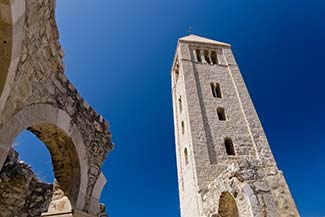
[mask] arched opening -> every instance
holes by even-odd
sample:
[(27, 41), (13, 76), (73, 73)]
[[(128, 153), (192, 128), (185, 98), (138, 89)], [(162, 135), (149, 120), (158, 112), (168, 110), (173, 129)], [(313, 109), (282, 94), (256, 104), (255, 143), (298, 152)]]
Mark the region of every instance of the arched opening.
[(200, 63), (202, 62), (201, 55), (201, 51), (198, 49), (195, 50), (195, 51), (197, 62), (201, 62)]
[(217, 55), (215, 51), (211, 51), (211, 60), (213, 65), (214, 63), (214, 65), (218, 64)]
[(175, 75), (176, 81), (178, 80), (179, 74), (179, 67), (178, 58), (176, 58), (174, 69), (173, 71)]
[(218, 98), (222, 98), (221, 90), (220, 85), (219, 83), (210, 83), (211, 88), (213, 96), (213, 97)]
[(87, 147), (84, 143), (82, 135), (78, 127), (73, 123), (71, 118), (65, 111), (47, 104), (36, 104), (24, 108), (17, 113), (0, 127), (0, 168), (2, 168), (12, 145), (15, 140), (20, 133), (27, 129), (39, 138), (47, 147), (51, 155), (55, 177), (61, 187), (64, 196), (66, 196), (69, 200), (73, 209), (83, 210), (85, 206), (85, 200), (88, 183), (88, 173), (89, 165), (87, 153)]
[(225, 121), (226, 119), (225, 109), (220, 107), (218, 109), (217, 107), (217, 111), (218, 119), (221, 121)]
[(208, 49), (207, 51), (206, 49), (204, 52), (204, 57), (207, 63), (210, 64), (211, 64), (209, 53)]
[(31, 132), (45, 144), (49, 151), (52, 159), (53, 169), (55, 177), (64, 193), (71, 201), (75, 201), (79, 187), (80, 181), (80, 168), (78, 156), (71, 138), (67, 136), (65, 132), (54, 125), (45, 123), (43, 124), (37, 124), (27, 128)]
[[(31, 212), (31, 216), (40, 216), (39, 212), (43, 213), (50, 209), (54, 209), (51, 205), (54, 200), (59, 202), (64, 200), (64, 207), (61, 207), (59, 211), (71, 211), (76, 204), (78, 198), (81, 178), (81, 173), (78, 155), (72, 140), (64, 131), (53, 124), (47, 123), (40, 123), (30, 126), (17, 137), (16, 142), (12, 147), (20, 149), (24, 146), (19, 144), (21, 136), (28, 134), (29, 140), (34, 142), (38, 139), (36, 142), (44, 146), (42, 152), (44, 152), (47, 148), (52, 159), (43, 161), (38, 154), (40, 150), (35, 150), (33, 145), (24, 144), (29, 156), (32, 155), (34, 161), (42, 165), (36, 165), (36, 170), (33, 172), (27, 164), (21, 165), (16, 152), (11, 149), (8, 154), (7, 159), (0, 170), (8, 170), (9, 164), (9, 174), (18, 169), (22, 171), (18, 181), (15, 176), (11, 177), (17, 182), (11, 182), (10, 186), (14, 183), (15, 189), (23, 189), (13, 194), (10, 192), (6, 195), (6, 190), (2, 189), (0, 183), (0, 201), (6, 201), (0, 203), (0, 210), (11, 210), (7, 207), (14, 207), (16, 215), (20, 217), (22, 213)], [(44, 171), (44, 167), (51, 168), (52, 164), (54, 175), (56, 180), (55, 185), (43, 183), (42, 180), (48, 182), (53, 180), (53, 176), (49, 172), (38, 174), (40, 167)], [(17, 163), (8, 163), (8, 158), (15, 159)], [(40, 196), (45, 194), (47, 198), (35, 197), (34, 192)], [(38, 207), (34, 200), (39, 201)], [(29, 201), (33, 206), (25, 202)], [(4, 215), (4, 217), (12, 215), (12, 211), (10, 215)], [(35, 178), (31, 175), (36, 173)], [(21, 202), (20, 206), (16, 203)], [(37, 179), (37, 181), (32, 180)]]
[(8, 154), (5, 162), (0, 172), (1, 181), (0, 188), (0, 212), (2, 217), (17, 216), (24, 216), (28, 213), (28, 216), (41, 216), (42, 213), (47, 211), (52, 198), (54, 177), (51, 157), (45, 145), (31, 133), (26, 130), (19, 134), (19, 135), (14, 142), (11, 149)]
[(42, 182), (49, 183), (53, 184), (54, 180), (54, 173), (53, 169), (51, 156), (46, 146), (43, 142), (39, 140), (36, 136), (29, 131), (25, 129), (15, 140), (12, 147), (16, 151), (17, 151), (19, 155), (19, 159), (21, 160), (30, 166), (35, 174), (40, 180)]
[(220, 216), (221, 217), (239, 217), (237, 205), (235, 200), (233, 196), (228, 192), (223, 192), (220, 197), (219, 202), (219, 206), (218, 213)]
[(227, 154), (228, 155), (235, 155), (234, 145), (231, 139), (229, 138), (225, 138), (224, 143), (225, 141), (225, 146)]

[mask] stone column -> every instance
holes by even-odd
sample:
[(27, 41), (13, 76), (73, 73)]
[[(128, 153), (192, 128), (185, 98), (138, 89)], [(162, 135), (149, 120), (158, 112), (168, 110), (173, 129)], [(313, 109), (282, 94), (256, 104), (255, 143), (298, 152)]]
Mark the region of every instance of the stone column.
[(211, 65), (213, 64), (211, 56), (211, 50), (208, 50), (208, 58)]
[(194, 58), (194, 62), (199, 62), (197, 56), (197, 49), (192, 49), (192, 53)]
[(222, 49), (217, 49), (217, 59), (219, 64), (222, 65), (227, 65), (224, 54)]
[(200, 51), (200, 55), (202, 62), (203, 63), (207, 63), (207, 62), (204, 55), (204, 51), (202, 48)]

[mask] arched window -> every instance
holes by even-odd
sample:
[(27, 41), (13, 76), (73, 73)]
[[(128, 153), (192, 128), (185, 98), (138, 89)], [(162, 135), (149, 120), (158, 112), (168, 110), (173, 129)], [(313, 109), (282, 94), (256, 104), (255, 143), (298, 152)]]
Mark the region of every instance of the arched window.
[(211, 64), (210, 57), (209, 56), (209, 52), (210, 51), (206, 50), (204, 52), (204, 57), (207, 63), (210, 64)]
[(229, 138), (225, 138), (225, 139), (224, 141), (227, 154), (228, 155), (235, 155), (235, 152), (233, 143), (231, 139)]
[(176, 58), (176, 62), (173, 72), (174, 70), (176, 80), (177, 82), (179, 75), (179, 67), (178, 58)]
[(222, 98), (221, 90), (220, 85), (219, 83), (210, 83), (211, 89), (213, 96), (213, 97)]
[(233, 196), (228, 192), (223, 192), (220, 197), (219, 202), (219, 206), (218, 213), (220, 217), (239, 217), (237, 205), (235, 200)]
[(217, 107), (217, 111), (218, 119), (221, 121), (225, 121), (226, 119), (225, 109), (220, 107), (218, 109)]
[(215, 51), (211, 51), (211, 58), (212, 64), (218, 64), (217, 55)]
[(188, 153), (187, 148), (184, 148), (184, 153), (185, 163), (187, 166), (188, 162)]
[(196, 55), (196, 58), (198, 62), (202, 62), (200, 51), (201, 50), (197, 49), (195, 51)]

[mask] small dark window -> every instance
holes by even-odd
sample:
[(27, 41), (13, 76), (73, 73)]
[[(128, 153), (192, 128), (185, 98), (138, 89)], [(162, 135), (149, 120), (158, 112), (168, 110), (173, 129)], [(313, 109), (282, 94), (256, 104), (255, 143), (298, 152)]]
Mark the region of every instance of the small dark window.
[(210, 86), (211, 84), (211, 88), (213, 96), (218, 98), (222, 98), (221, 90), (220, 85), (219, 83), (211, 83)]
[(182, 100), (180, 95), (179, 100), (178, 98), (180, 112), (182, 112)]
[(200, 50), (196, 49), (198, 50), (195, 50), (196, 56), (198, 62), (202, 62), (201, 55), (200, 54)]
[(204, 52), (204, 57), (207, 63), (210, 64), (211, 64), (210, 57), (209, 56), (209, 52), (210, 51), (206, 50)]
[(184, 150), (185, 163), (187, 166), (188, 162), (188, 152), (186, 147)]
[(184, 121), (181, 122), (182, 134), (184, 134), (185, 130)]
[(179, 74), (179, 64), (177, 59), (176, 58), (176, 63), (174, 68), (174, 72), (175, 74), (176, 80), (178, 80)]
[(225, 121), (226, 119), (225, 109), (220, 107), (218, 109), (217, 107), (217, 112), (219, 120), (221, 121)]
[(229, 138), (225, 138), (225, 145), (226, 151), (228, 155), (235, 155), (235, 152), (233, 143), (231, 139)]
[(212, 64), (217, 64), (218, 63), (217, 59), (217, 55), (215, 51), (211, 51), (211, 58)]

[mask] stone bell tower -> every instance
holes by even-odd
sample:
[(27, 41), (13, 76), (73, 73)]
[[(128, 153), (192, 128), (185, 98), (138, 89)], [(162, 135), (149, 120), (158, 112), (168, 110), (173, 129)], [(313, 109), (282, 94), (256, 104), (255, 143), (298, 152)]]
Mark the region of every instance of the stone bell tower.
[(179, 39), (171, 73), (172, 77), (172, 88), (175, 134), (181, 213), (181, 217), (215, 217), (220, 216), (224, 217), (251, 216), (299, 216), (298, 212), (282, 172), (278, 169), (262, 127), (244, 82), (231, 50), (231, 45), (193, 35), (190, 35)]

